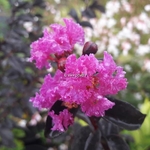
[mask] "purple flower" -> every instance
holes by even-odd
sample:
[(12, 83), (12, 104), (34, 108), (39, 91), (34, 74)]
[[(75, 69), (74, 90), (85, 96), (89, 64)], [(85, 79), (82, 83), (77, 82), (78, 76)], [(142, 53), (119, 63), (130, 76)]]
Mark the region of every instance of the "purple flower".
[(49, 112), (48, 116), (49, 114), (50, 118), (51, 116), (53, 121), (54, 126), (53, 127), (51, 130), (57, 130), (62, 132), (66, 130), (67, 129), (69, 125), (73, 124), (74, 118), (73, 120), (73, 115), (66, 109), (64, 110), (63, 111), (59, 113), (59, 115), (54, 114), (54, 111)]
[(36, 63), (36, 67), (40, 69), (45, 66), (47, 68), (51, 67), (50, 66), (49, 61), (57, 61), (51, 56), (55, 55), (55, 56), (59, 55), (63, 55), (64, 53), (68, 53), (68, 56), (71, 52), (72, 53), (74, 45), (77, 43), (82, 44), (80, 45), (84, 44), (84, 32), (82, 27), (78, 24), (73, 21), (74, 20), (68, 19), (64, 19), (66, 26), (63, 26), (58, 24), (54, 24), (50, 25), (50, 27), (52, 30), (52, 32), (50, 32), (46, 29), (45, 31), (44, 29), (44, 36), (31, 44), (31, 56), (30, 61), (33, 61), (33, 59)]

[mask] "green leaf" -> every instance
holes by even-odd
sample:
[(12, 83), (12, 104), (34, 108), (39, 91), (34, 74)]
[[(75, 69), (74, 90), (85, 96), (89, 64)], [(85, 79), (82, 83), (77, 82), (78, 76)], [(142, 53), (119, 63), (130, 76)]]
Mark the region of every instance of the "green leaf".
[(25, 132), (24, 131), (20, 129), (14, 128), (12, 131), (15, 137), (18, 138), (23, 138), (25, 136)]

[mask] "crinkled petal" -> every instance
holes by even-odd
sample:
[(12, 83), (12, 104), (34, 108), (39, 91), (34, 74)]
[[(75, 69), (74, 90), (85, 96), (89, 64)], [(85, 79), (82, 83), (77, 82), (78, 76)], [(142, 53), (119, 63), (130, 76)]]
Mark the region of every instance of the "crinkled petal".
[(58, 86), (60, 82), (60, 80), (64, 77), (61, 71), (58, 70), (55, 75), (54, 77), (50, 77), (52, 76), (49, 74), (45, 77), (43, 85), (41, 86), (39, 94), (37, 93), (35, 97), (31, 98), (31, 100), (29, 101), (33, 102), (33, 104), (34, 106), (39, 108), (39, 109), (43, 108), (47, 108), (50, 109), (56, 101), (60, 99), (61, 97), (59, 93), (59, 89)]
[(36, 67), (40, 69), (45, 66), (46, 68), (50, 67), (49, 60), (50, 62), (49, 56), (53, 54), (61, 55), (62, 54), (65, 52), (69, 52), (69, 53), (73, 51), (73, 47), (76, 43), (83, 44), (84, 42), (84, 31), (82, 27), (71, 19), (64, 19), (66, 26), (63, 26), (58, 24), (54, 24), (50, 25), (50, 27), (52, 30), (52, 32), (48, 32), (48, 31), (46, 28), (43, 33), (44, 33), (43, 37), (36, 41), (31, 44), (31, 56), (30, 61), (35, 61)]
[(77, 103), (75, 104), (79, 105), (85, 101), (86, 99), (90, 94), (87, 90), (86, 88), (88, 81), (90, 85), (90, 81), (89, 81), (85, 78), (83, 79), (82, 77), (78, 78), (80, 77), (74, 78), (76, 77), (69, 77), (71, 78), (67, 77), (69, 78), (65, 80), (67, 81), (62, 81), (60, 85), (59, 86), (59, 90), (60, 88), (59, 92), (61, 96), (61, 99), (65, 102), (72, 104), (73, 103)]
[(52, 129), (50, 130), (57, 130), (63, 132), (64, 130), (63, 123), (63, 119), (61, 115), (58, 115), (54, 114), (54, 111), (50, 111), (52, 112), (48, 112), (50, 113), (48, 114), (52, 119), (54, 125)]
[(67, 28), (63, 26), (58, 24), (53, 24), (49, 26), (53, 29), (53, 39), (58, 43), (61, 48), (61, 51), (57, 51), (54, 53), (61, 54), (65, 52), (63, 51), (72, 51), (72, 49), (73, 45), (71, 45), (69, 40), (68, 37), (66, 29)]
[(107, 72), (112, 74), (115, 70), (116, 68), (116, 63), (114, 61), (112, 56), (105, 51), (104, 52), (104, 56), (102, 64), (105, 69), (106, 71), (107, 69)]
[(47, 36), (49, 37), (44, 37), (39, 39), (39, 40), (36, 41), (31, 44), (31, 54), (30, 61), (34, 61), (33, 60), (37, 63), (35, 63), (37, 68), (41, 69), (41, 68), (45, 66), (47, 68), (51, 67), (50, 66), (49, 62), (50, 58), (50, 54), (52, 54), (56, 52), (54, 51), (59, 51), (57, 52), (61, 51), (61, 49), (59, 45), (51, 38), (53, 37)]
[(96, 99), (94, 95), (92, 100), (92, 97), (82, 104), (81, 107), (82, 111), (85, 112), (86, 115), (90, 117), (93, 116), (94, 116), (98, 117), (103, 116), (105, 115), (105, 111), (112, 108), (115, 104), (107, 99), (107, 98), (104, 97), (99, 95), (99, 97), (98, 95)]
[(76, 54), (73, 54), (71, 55), (67, 58), (65, 68), (66, 66), (65, 72), (65, 76), (67, 77), (71, 76), (78, 77), (83, 77), (90, 76), (97, 72), (99, 67), (99, 63), (98, 61), (93, 54), (87, 55), (83, 55), (77, 59), (75, 55)]
[(52, 103), (53, 104), (48, 103), (47, 99), (41, 95), (37, 93), (36, 92), (36, 96), (31, 98), (30, 97), (30, 102), (32, 102), (34, 107), (38, 107), (39, 109), (46, 108), (50, 107), (50, 106), (54, 104)]
[(127, 86), (127, 79), (123, 76), (125, 76), (125, 72), (122, 67), (116, 65), (111, 55), (106, 52), (104, 52), (104, 58), (102, 62), (100, 64), (100, 69), (98, 74), (97, 75), (99, 79), (99, 85), (100, 83), (99, 91), (101, 95), (117, 94), (119, 91), (125, 89)]
[(66, 27), (68, 38), (70, 42), (71, 45), (73, 45), (77, 43), (81, 44), (82, 46), (84, 43), (84, 31), (82, 27), (77, 23), (76, 23), (71, 19), (66, 19), (65, 17), (64, 21), (66, 25)]
[(64, 110), (63, 111), (59, 113), (59, 115), (54, 114), (54, 111), (49, 112), (49, 116), (53, 118), (52, 119), (54, 125), (52, 129), (53, 130), (57, 130), (62, 132), (66, 130), (67, 129), (69, 125), (73, 124), (74, 118), (73, 120), (73, 115), (66, 109)]

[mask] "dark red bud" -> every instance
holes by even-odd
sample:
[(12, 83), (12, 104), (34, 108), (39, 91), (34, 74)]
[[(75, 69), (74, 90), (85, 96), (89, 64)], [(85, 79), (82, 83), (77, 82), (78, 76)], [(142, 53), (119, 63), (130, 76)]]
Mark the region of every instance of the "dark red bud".
[(96, 44), (92, 42), (87, 42), (84, 44), (83, 51), (83, 55), (87, 54), (88, 55), (91, 53), (96, 54), (97, 50), (98, 52), (98, 48), (97, 44)]
[(57, 62), (58, 69), (62, 71), (63, 73), (65, 70), (66, 57), (62, 57), (64, 58), (60, 58)]

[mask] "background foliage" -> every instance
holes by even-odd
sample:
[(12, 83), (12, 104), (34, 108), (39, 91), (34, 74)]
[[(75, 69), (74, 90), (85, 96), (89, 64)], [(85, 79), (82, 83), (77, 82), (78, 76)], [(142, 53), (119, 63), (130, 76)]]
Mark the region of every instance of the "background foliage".
[[(0, 149), (4, 150), (29, 149), (31, 145), (36, 144), (49, 148), (58, 149), (65, 149), (73, 135), (71, 128), (64, 136), (59, 139), (50, 141), (45, 139), (43, 136), (43, 132), (45, 121), (46, 111), (39, 111), (32, 107), (32, 103), (29, 103), (29, 99), (38, 89), (42, 81), (42, 77), (46, 74), (45, 70), (37, 70), (33, 64), (27, 61), (30, 55), (30, 46), (31, 42), (39, 38), (42, 34), (42, 29), (52, 23), (57, 22), (62, 22), (62, 17), (72, 17), (75, 21), (79, 23), (84, 27), (86, 35), (86, 41), (93, 40), (91, 41), (96, 42), (99, 48), (97, 57), (102, 57), (102, 53), (105, 49), (113, 55), (118, 65), (122, 65), (125, 69), (127, 73), (126, 75), (129, 83), (127, 89), (118, 94), (117, 97), (130, 103), (139, 108), (142, 112), (147, 114), (145, 121), (140, 130), (131, 132), (123, 131), (122, 133), (129, 144), (131, 149), (144, 150), (150, 150), (150, 121), (149, 117), (150, 109), (149, 103), (150, 95), (150, 27), (150, 7), (149, 0), (145, 1), (137, 0), (105, 0), (101, 1), (97, 0), (73, 0), (75, 1), (67, 0), (31, 0), (33, 1), (25, 0), (0, 0), (0, 79), (1, 83), (0, 88)], [(77, 54), (81, 54), (81, 48), (77, 45), (76, 50)], [(72, 128), (78, 129), (76, 126)]]

